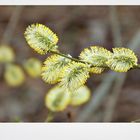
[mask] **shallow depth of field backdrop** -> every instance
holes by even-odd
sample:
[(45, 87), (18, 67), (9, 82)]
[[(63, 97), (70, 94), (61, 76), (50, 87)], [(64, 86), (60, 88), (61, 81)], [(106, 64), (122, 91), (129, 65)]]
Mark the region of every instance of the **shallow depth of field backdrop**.
[[(121, 6), (122, 7), (96, 6), (24, 6), (26, 7), (0, 6), (0, 39), (2, 40), (5, 31), (8, 30), (7, 39), (8, 43), (14, 50), (16, 54), (16, 60), (18, 64), (31, 57), (35, 57), (39, 59), (43, 62), (47, 56), (41, 56), (31, 49), (26, 42), (23, 34), (27, 26), (33, 23), (41, 23), (51, 28), (59, 36), (59, 49), (66, 54), (70, 54), (76, 58), (84, 48), (93, 45), (99, 45), (111, 50), (112, 47), (131, 47), (139, 58), (140, 54), (140, 7), (136, 6), (127, 7)], [(90, 89), (92, 93), (91, 99), (85, 104), (79, 107), (68, 107), (65, 111), (55, 114), (53, 122), (78, 122), (76, 121), (85, 122), (104, 122), (108, 121), (117, 122), (130, 122), (140, 118), (140, 70), (130, 70), (127, 74), (117, 73), (108, 71), (98, 75), (94, 75), (87, 81), (87, 85)], [(0, 78), (0, 122), (13, 122), (17, 121), (24, 122), (44, 122), (46, 119), (48, 111), (44, 104), (44, 98), (47, 92), (54, 85), (50, 85), (43, 82), (41, 78), (31, 78), (26, 74), (25, 83), (18, 87), (14, 88), (7, 85), (3, 78), (2, 72)], [(11, 18), (12, 25), (8, 25)], [(10, 17), (14, 14), (13, 18)]]

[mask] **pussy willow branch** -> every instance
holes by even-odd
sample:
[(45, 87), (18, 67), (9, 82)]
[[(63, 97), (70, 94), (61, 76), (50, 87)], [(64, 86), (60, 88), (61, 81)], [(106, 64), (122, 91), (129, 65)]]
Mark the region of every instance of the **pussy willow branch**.
[[(59, 52), (54, 51), (50, 51), (50, 53), (56, 54), (62, 56), (76, 62), (86, 63), (85, 64), (88, 62), (85, 62), (81, 60), (74, 58)], [(87, 63), (89, 64), (91, 64), (91, 63)]]
[[(50, 53), (59, 55), (69, 59), (73, 61), (82, 63), (91, 65), (91, 67), (98, 67), (105, 68), (109, 68), (109, 67), (105, 65), (99, 66), (91, 64), (93, 63), (83, 61), (76, 58), (71, 57), (67, 55), (60, 52), (54, 51), (50, 51)], [(138, 64), (131, 69), (140, 69), (140, 64)]]

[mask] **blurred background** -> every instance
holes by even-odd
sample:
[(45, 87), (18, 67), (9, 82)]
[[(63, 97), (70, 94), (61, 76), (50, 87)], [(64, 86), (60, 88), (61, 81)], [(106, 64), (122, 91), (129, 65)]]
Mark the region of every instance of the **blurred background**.
[[(70, 54), (74, 57), (78, 57), (80, 53), (83, 49), (92, 45), (99, 45), (111, 50), (112, 47), (128, 47), (135, 51), (138, 57), (140, 56), (140, 6), (122, 6), (118, 7), (100, 6), (24, 6), (0, 6), (0, 34), (1, 44), (5, 44), (12, 47), (16, 55), (16, 63), (20, 65), (25, 60), (31, 57), (39, 58), (43, 62), (47, 56), (41, 56), (32, 50), (27, 44), (24, 37), (24, 32), (27, 26), (33, 23), (40, 23), (49, 27), (58, 35), (60, 50), (66, 54)], [(55, 113), (53, 120), (53, 122), (129, 122), (140, 119), (140, 70), (131, 70), (126, 73), (117, 73), (109, 71), (99, 75), (94, 75), (87, 81), (87, 85), (90, 89), (92, 93), (90, 100), (85, 104), (78, 107), (69, 107), (62, 112)], [(5, 81), (3, 77), (2, 67), (1, 65), (0, 72), (0, 122), (43, 122), (46, 120), (49, 110), (45, 107), (44, 98), (46, 94), (53, 85), (50, 85), (43, 82), (41, 78), (32, 78), (25, 74), (26, 76), (25, 82), (21, 85), (17, 87), (10, 87)]]

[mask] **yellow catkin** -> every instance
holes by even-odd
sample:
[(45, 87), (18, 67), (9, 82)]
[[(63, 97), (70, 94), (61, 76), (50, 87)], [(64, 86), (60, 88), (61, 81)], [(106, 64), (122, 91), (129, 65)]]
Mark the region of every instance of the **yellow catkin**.
[(88, 62), (92, 64), (92, 65), (99, 66), (105, 65), (105, 63), (112, 55), (112, 53), (104, 48), (99, 46), (90, 46), (92, 47), (88, 48), (85, 49), (81, 52), (79, 58), (80, 56), (80, 59), (86, 62)]
[(22, 84), (23, 84), (23, 83), (25, 79), (25, 77), (23, 71), (20, 66), (14, 64), (10, 64), (6, 66), (6, 69), (4, 75), (5, 81), (6, 81), (8, 85), (13, 86), (18, 86)]
[(53, 55), (49, 57), (49, 59), (48, 57), (44, 63), (43, 67), (42, 68), (42, 73), (41, 75), (43, 80), (48, 83), (53, 84), (59, 82), (61, 78), (61, 74), (65, 68), (65, 66), (67, 66), (69, 62), (70, 64), (71, 60), (61, 56), (57, 55)]
[(90, 73), (97, 74), (101, 74), (104, 70), (104, 68), (98, 67), (91, 67), (90, 69)]
[(119, 72), (126, 72), (130, 69), (137, 65), (138, 60), (136, 56), (133, 51), (127, 48), (113, 48), (113, 57), (112, 55), (111, 59), (108, 60), (106, 64), (108, 65), (108, 67), (114, 71)]
[(48, 109), (54, 112), (57, 112), (62, 111), (69, 105), (71, 97), (70, 99), (70, 93), (66, 92), (64, 92), (64, 89), (59, 87), (60, 86), (56, 86), (50, 90), (46, 95), (45, 100), (45, 104)]
[(67, 66), (66, 66), (64, 71), (61, 74), (62, 79), (61, 77), (60, 87), (61, 85), (62, 87), (67, 89), (71, 91), (78, 89), (80, 86), (84, 85), (86, 81), (89, 77), (89, 69), (88, 65), (86, 65), (82, 63), (73, 62), (71, 63)]
[(41, 61), (35, 58), (32, 58), (28, 59), (26, 62), (25, 60), (24, 67), (26, 71), (31, 77), (35, 78), (40, 77), (41, 73), (41, 70), (42, 66)]
[(10, 46), (2, 45), (0, 47), (0, 62), (3, 63), (13, 62), (15, 59), (15, 55), (13, 50)]
[(49, 28), (44, 25), (40, 24), (33, 24), (29, 26), (26, 29), (25, 33), (24, 33), (26, 40), (30, 47), (34, 49), (34, 50), (40, 54), (42, 54), (42, 55), (47, 53), (48, 51), (52, 50), (56, 50), (58, 46), (56, 45), (58, 41), (58, 38), (56, 34), (52, 32)]
[(88, 87), (84, 85), (85, 86), (81, 86), (80, 88), (75, 91), (71, 92), (71, 98), (70, 105), (77, 106), (81, 105), (87, 102), (90, 98), (90, 93), (91, 95), (89, 88)]

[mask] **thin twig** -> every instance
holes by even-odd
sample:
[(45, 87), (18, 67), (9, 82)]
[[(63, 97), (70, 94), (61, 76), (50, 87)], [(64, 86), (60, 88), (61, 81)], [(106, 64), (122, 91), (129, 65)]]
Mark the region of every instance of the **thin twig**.
[(90, 64), (91, 66), (91, 63), (80, 60), (72, 57), (59, 52), (55, 51), (50, 51), (50, 53), (56, 54), (64, 57), (76, 62), (80, 62), (86, 64)]

